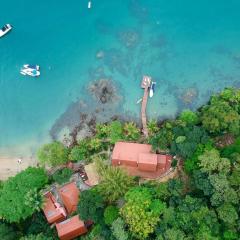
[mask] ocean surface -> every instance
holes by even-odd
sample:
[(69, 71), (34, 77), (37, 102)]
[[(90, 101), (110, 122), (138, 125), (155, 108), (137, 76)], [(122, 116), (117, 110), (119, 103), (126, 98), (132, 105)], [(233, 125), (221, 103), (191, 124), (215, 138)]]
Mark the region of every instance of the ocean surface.
[[(93, 113), (98, 114), (97, 119), (104, 115), (105, 119), (115, 114), (132, 116), (138, 118), (140, 107), (136, 102), (143, 96), (143, 90), (139, 87), (144, 74), (150, 75), (156, 83), (156, 91), (153, 98), (148, 101), (148, 114), (150, 118), (157, 118), (161, 119), (173, 117), (183, 109), (188, 108), (195, 109), (208, 100), (210, 95), (228, 86), (240, 86), (240, 19), (239, 14), (240, 0), (203, 0), (199, 1), (187, 0), (92, 0), (92, 9), (87, 8), (88, 0), (48, 0), (36, 1), (0, 0), (1, 5), (0, 26), (9, 23), (13, 25), (13, 30), (7, 35), (0, 39), (0, 155), (23, 154), (27, 151), (34, 152), (42, 143), (47, 142), (61, 131), (61, 128), (72, 127), (80, 121), (82, 114)], [(102, 80), (110, 81), (115, 95), (108, 104), (101, 104), (90, 90), (94, 83)], [(19, 71), (22, 65), (28, 63), (39, 64), (41, 68), (41, 75), (38, 79), (20, 75)]]

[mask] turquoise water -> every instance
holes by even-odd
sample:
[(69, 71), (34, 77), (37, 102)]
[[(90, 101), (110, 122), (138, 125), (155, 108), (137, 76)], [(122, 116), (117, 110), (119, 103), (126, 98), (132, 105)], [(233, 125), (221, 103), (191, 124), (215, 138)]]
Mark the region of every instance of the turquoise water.
[[(239, 14), (240, 0), (203, 0), (199, 1), (185, 0), (113, 0), (92, 0), (92, 9), (87, 8), (87, 0), (58, 1), (54, 0), (30, 1), (7, 0), (1, 2), (1, 8), (0, 25), (11, 23), (14, 27), (11, 33), (0, 40), (0, 151), (11, 154), (11, 149), (21, 145), (33, 149), (40, 144), (49, 140), (52, 127), (57, 123), (58, 129), (78, 122), (81, 113), (70, 115), (69, 120), (66, 116), (70, 108), (83, 101), (90, 106), (100, 107), (90, 95), (87, 87), (92, 81), (104, 78), (110, 78), (115, 85), (121, 100), (118, 107), (108, 108), (107, 114), (123, 113), (138, 116), (140, 106), (135, 103), (142, 95), (140, 84), (143, 74), (148, 74), (157, 82), (155, 96), (149, 101), (148, 108), (149, 117), (156, 118), (173, 117), (184, 108), (190, 108), (195, 109), (208, 100), (209, 95), (222, 89), (227, 86), (240, 86), (240, 19)], [(26, 63), (35, 63), (41, 65), (41, 77), (36, 79), (22, 76), (18, 73), (21, 65)], [(100, 59), (95, 56), (100, 51), (104, 54)]]

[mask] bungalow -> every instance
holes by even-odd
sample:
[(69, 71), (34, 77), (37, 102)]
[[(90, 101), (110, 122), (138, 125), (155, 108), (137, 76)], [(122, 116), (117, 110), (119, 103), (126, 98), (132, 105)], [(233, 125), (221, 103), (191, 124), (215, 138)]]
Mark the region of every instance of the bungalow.
[(172, 156), (168, 155), (159, 154), (153, 153), (151, 145), (147, 144), (143, 144), (124, 142), (117, 142), (114, 147), (112, 157), (112, 165), (120, 167), (127, 170), (128, 174), (134, 176), (139, 176), (143, 178), (154, 179), (159, 177), (170, 170), (172, 160)]
[(60, 240), (69, 240), (86, 233), (88, 231), (86, 227), (84, 222), (80, 220), (79, 216), (77, 215), (64, 221), (56, 224), (56, 227)]

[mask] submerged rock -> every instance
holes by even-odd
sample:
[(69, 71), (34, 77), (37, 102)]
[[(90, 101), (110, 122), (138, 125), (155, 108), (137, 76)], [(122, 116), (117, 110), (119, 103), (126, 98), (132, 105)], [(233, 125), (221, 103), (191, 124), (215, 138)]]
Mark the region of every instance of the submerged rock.
[(105, 54), (103, 50), (101, 50), (96, 53), (96, 58), (99, 59), (103, 58)]
[(123, 31), (118, 34), (118, 38), (119, 40), (125, 47), (130, 48), (136, 47), (139, 44), (140, 40), (140, 33), (138, 31), (131, 29), (129, 30)]
[(108, 79), (101, 79), (99, 80), (94, 82), (90, 84), (88, 88), (90, 92), (97, 100), (103, 104), (109, 103), (113, 103), (120, 100), (120, 98), (117, 93), (116, 87), (114, 86), (112, 81)]
[(187, 89), (186, 89), (180, 97), (180, 99), (184, 102), (182, 103), (189, 104), (193, 103), (193, 101), (197, 98), (198, 94), (198, 92), (196, 88), (189, 88)]

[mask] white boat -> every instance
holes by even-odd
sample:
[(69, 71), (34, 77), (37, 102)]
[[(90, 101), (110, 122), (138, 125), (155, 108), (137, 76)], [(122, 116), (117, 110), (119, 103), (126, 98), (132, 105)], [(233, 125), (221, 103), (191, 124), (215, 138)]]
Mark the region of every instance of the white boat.
[(1, 37), (8, 33), (12, 28), (13, 27), (9, 24), (5, 24), (0, 30), (0, 37)]
[(34, 77), (36, 77), (40, 76), (40, 71), (39, 71), (35, 69), (26, 68), (22, 68), (20, 72), (22, 75), (26, 75)]
[(35, 65), (25, 64), (24, 63), (23, 68), (30, 69), (34, 69), (38, 71), (40, 70), (40, 66), (39, 65)]
[(149, 97), (152, 98), (154, 93), (155, 89), (156, 82), (151, 82), (150, 88), (149, 91)]
[(91, 1), (89, 1), (88, 4), (88, 9), (92, 8), (91, 7)]

